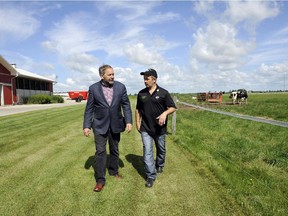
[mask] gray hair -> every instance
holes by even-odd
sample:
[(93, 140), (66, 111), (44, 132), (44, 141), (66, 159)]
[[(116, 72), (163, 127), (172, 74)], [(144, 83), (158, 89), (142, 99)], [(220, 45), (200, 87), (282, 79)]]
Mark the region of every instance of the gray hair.
[(112, 70), (112, 66), (106, 64), (99, 67), (99, 75), (102, 76), (105, 74), (106, 69), (111, 68)]

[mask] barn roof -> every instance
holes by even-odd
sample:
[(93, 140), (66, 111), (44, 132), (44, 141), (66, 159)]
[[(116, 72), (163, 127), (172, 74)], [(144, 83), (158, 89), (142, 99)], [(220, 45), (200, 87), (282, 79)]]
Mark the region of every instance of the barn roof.
[(34, 79), (46, 81), (51, 82), (55, 82), (57, 81), (48, 78), (31, 72), (21, 69), (15, 67), (10, 64), (0, 55), (0, 64), (2, 64), (11, 74), (11, 75), (20, 77)]
[(16, 69), (18, 73), (18, 77), (28, 78), (39, 79), (37, 80), (42, 80), (50, 82), (57, 82), (54, 80), (50, 79), (43, 76), (41, 76), (37, 74), (21, 69), (17, 68)]
[(16, 69), (12, 66), (0, 55), (0, 64), (2, 64), (11, 74), (12, 75), (16, 76), (17, 74), (17, 73)]

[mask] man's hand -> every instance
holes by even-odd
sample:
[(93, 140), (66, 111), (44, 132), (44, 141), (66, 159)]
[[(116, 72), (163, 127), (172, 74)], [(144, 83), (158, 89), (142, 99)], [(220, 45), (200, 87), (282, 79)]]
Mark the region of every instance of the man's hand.
[(141, 123), (137, 123), (136, 121), (136, 128), (139, 133), (141, 133), (140, 129), (141, 125)]
[(91, 133), (91, 129), (87, 128), (84, 128), (83, 131), (84, 136), (89, 137), (90, 133)]
[(164, 125), (166, 121), (167, 115), (164, 111), (161, 115), (156, 118), (158, 120), (158, 124), (161, 126), (163, 126)]
[(132, 124), (131, 123), (127, 123), (126, 126), (126, 130), (129, 134), (131, 132), (132, 128)]
[(166, 123), (166, 119), (168, 115), (176, 111), (176, 108), (174, 107), (167, 107), (169, 108), (156, 118), (158, 120), (158, 124), (161, 126), (162, 126)]

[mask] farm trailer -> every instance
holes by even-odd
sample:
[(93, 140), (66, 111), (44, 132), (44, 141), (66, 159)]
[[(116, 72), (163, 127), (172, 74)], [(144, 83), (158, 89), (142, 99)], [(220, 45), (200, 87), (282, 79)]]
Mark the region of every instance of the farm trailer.
[(214, 93), (209, 92), (207, 93), (197, 93), (197, 98), (198, 102), (204, 102), (206, 101), (210, 103), (217, 103), (221, 104), (223, 100), (222, 94), (224, 93), (220, 92), (212, 92)]
[(83, 100), (87, 100), (88, 96), (88, 91), (69, 91), (68, 94), (71, 100), (75, 100), (77, 102), (81, 102)]

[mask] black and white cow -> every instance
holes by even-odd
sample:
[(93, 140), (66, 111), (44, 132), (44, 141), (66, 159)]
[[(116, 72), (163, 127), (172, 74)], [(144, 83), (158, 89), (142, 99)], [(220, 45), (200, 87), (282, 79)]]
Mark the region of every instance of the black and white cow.
[(238, 89), (236, 92), (236, 90), (231, 92), (230, 96), (228, 97), (231, 98), (232, 98), (232, 103), (235, 104), (237, 103), (240, 104), (243, 102), (245, 102), (247, 105), (247, 100), (248, 96), (247, 91), (244, 89)]

